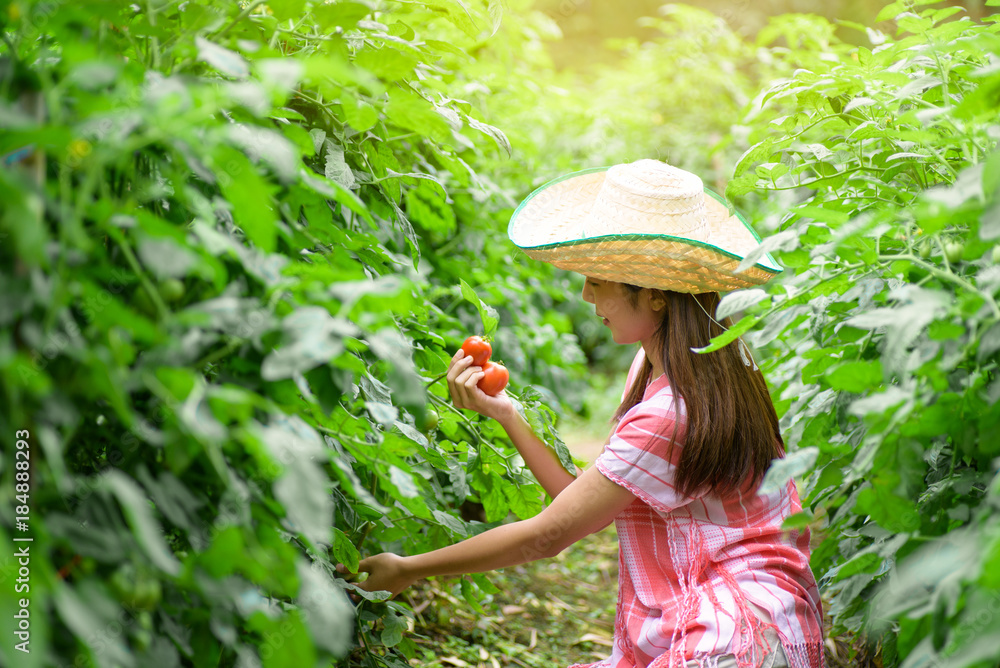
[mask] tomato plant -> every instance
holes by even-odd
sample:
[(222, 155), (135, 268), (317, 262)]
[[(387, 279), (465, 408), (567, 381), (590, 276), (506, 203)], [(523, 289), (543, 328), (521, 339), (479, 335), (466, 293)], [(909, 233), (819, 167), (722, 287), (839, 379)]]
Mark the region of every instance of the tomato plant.
[[(397, 664), (415, 656), (416, 645), (402, 634), (411, 611), (374, 593), (352, 607), (345, 594), (355, 590), (332, 566), (383, 550), (423, 552), (541, 509), (544, 494), (518, 462), (503, 431), (487, 420), (458, 418), (441, 383), (434, 383), (469, 330), (501, 334), (520, 378), (559, 393), (551, 397), (520, 387), (527, 417), (568, 468), (573, 464), (554, 427), (557, 412), (571, 411), (583, 398), (583, 354), (564, 329), (545, 328), (545, 313), (574, 296), (570, 280), (547, 268), (511, 264), (502, 230), (514, 189), (481, 170), (493, 153), (511, 151), (505, 134), (464, 98), (461, 66), (503, 15), (501, 6), (405, 2), (388, 11), (353, 2), (230, 3), (213, 0), (135, 4), (117, 0), (68, 3), (0, 1), (0, 116), (21, 119), (0, 133), (0, 404), (0, 431), (31, 433), (33, 564), (62, 563), (77, 553), (86, 567), (32, 580), (32, 625), (42, 646), (25, 655), (4, 643), (2, 663), (30, 667), (47, 663), (137, 666), (164, 663)], [(127, 601), (153, 612), (151, 626), (109, 639)], [(477, 606), (491, 585), (478, 575), (459, 592)], [(481, 504), (485, 521), (463, 519), (465, 503)], [(141, 584), (121, 581), (133, 569), (145, 578)]]
[(832, 633), (856, 633), (883, 665), (993, 665), (1000, 657), (996, 643), (980, 652), (971, 648), (1000, 628), (989, 606), (1000, 597), (1000, 581), (991, 574), (996, 563), (996, 541), (977, 538), (1000, 531), (994, 509), (1000, 497), (996, 463), (1000, 410), (998, 281), (989, 256), (1000, 234), (993, 212), (1000, 200), (1000, 162), (994, 97), (1000, 76), (991, 66), (1000, 50), (1000, 27), (995, 20), (980, 23), (929, 3), (893, 2), (879, 14), (896, 32), (895, 36), (859, 25), (867, 46), (858, 46), (836, 39), (828, 22), (814, 17), (787, 16), (775, 22), (761, 38), (797, 46), (783, 53), (800, 68), (766, 86), (749, 106), (744, 130), (751, 144), (738, 162), (726, 193), (755, 214), (768, 246), (788, 270), (766, 288), (767, 298), (743, 317), (757, 330), (744, 338), (760, 347), (790, 454), (777, 479), (803, 475), (804, 513), (790, 524), (813, 527), (823, 537), (810, 558), (833, 621)]

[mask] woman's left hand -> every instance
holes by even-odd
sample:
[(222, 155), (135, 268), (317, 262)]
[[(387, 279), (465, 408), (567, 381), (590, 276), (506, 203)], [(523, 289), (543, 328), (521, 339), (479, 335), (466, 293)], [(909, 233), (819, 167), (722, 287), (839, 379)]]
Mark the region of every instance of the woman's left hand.
[[(358, 572), (368, 573), (369, 577), (365, 581), (355, 584), (368, 592), (387, 590), (391, 593), (393, 597), (413, 584), (418, 578), (407, 572), (405, 568), (405, 558), (391, 553), (382, 553), (364, 559), (359, 562)], [(338, 570), (344, 571), (343, 565), (338, 565)]]

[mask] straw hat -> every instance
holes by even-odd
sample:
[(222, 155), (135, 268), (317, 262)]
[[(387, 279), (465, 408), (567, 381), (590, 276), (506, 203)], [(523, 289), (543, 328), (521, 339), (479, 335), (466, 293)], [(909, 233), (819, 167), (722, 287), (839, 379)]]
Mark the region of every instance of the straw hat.
[(530, 194), (515, 211), (508, 226), (509, 239), (532, 258), (599, 279), (688, 293), (723, 292), (763, 284), (783, 270), (768, 252), (744, 272), (736, 272), (741, 260), (760, 245), (760, 238), (739, 213), (730, 210), (724, 199), (705, 187), (697, 175), (655, 160), (645, 159), (630, 163), (573, 172), (547, 183)]

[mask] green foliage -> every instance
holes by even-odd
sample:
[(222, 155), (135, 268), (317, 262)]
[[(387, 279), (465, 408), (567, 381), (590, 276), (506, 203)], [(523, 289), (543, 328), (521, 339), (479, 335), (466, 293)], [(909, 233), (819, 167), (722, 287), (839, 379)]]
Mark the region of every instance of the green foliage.
[(761, 226), (773, 231), (764, 243), (789, 270), (766, 288), (770, 300), (751, 308), (748, 318), (764, 323), (746, 338), (761, 348), (788, 446), (815, 459), (804, 480), (807, 519), (824, 537), (811, 558), (837, 631), (861, 632), (882, 649), (883, 665), (991, 666), (998, 660), (996, 603), (1000, 598), (995, 572), (1000, 494), (997, 471), (1000, 383), (997, 374), (1000, 326), (997, 208), (1000, 204), (1000, 126), (997, 122), (999, 32), (996, 22), (977, 23), (928, 2), (897, 2), (883, 9), (881, 19), (896, 19), (896, 37), (867, 29), (872, 49), (839, 43), (824, 19), (784, 16), (761, 34), (761, 46), (779, 38), (785, 46), (770, 50), (800, 69), (763, 89), (749, 109), (746, 128), (751, 144), (739, 162), (727, 192), (758, 212)]
[[(495, 356), (506, 363), (528, 419), (566, 457), (554, 428), (556, 413), (580, 407), (583, 357), (572, 337), (546, 323), (546, 311), (573, 296), (566, 279), (545, 267), (511, 262), (504, 233), (509, 195), (472, 168), (489, 152), (510, 150), (505, 136), (453, 93), (454, 67), (469, 59), (466, 49), (496, 32), (500, 6), (431, 1), (401, 4), (388, 13), (358, 2), (109, 2), (0, 2), (0, 124), (2, 227), (0, 287), (0, 424), (5, 452), (16, 429), (30, 432), (33, 652), (23, 656), (3, 644), (10, 665), (309, 665), (333, 659), (354, 665), (402, 665), (415, 647), (403, 639), (406, 609), (372, 593), (354, 610), (345, 592), (359, 590), (336, 574), (336, 563), (355, 567), (361, 555), (386, 550), (421, 553), (483, 530), (513, 514), (525, 518), (540, 511), (543, 494), (496, 425), (454, 409), (439, 378), (465, 336), (495, 331)], [(467, 502), (484, 505), (486, 522), (464, 520), (458, 509)], [(13, 588), (3, 587), (4, 629), (13, 619)], [(4, 475), (5, 499), (14, 496), (14, 475)], [(424, 431), (430, 408), (441, 414), (437, 426)], [(547, 386), (546, 408), (530, 383)], [(0, 539), (10, 541), (15, 528), (5, 521)], [(485, 580), (465, 592), (474, 603)]]
[[(765, 233), (765, 245), (790, 271), (764, 288), (725, 296), (724, 309), (748, 314), (706, 353), (744, 333), (771, 382), (790, 456), (771, 469), (765, 486), (804, 475), (804, 511), (788, 522), (823, 534), (812, 560), (838, 631), (867, 634), (887, 665), (981, 666), (996, 662), (1000, 485), (997, 481), (1000, 329), (1000, 126), (996, 122), (1000, 38), (995, 21), (974, 22), (930, 0), (891, 3), (879, 19), (895, 19), (896, 36), (857, 24), (872, 48), (841, 43), (830, 23), (814, 16), (782, 15), (749, 43), (709, 13), (678, 4), (643, 22), (652, 39), (614, 42), (618, 62), (585, 73), (553, 70), (544, 46), (559, 30), (525, 0), (474, 2), (323, 3), (301, 0), (244, 3), (0, 0), (0, 202), (0, 421), (5, 465), (16, 429), (31, 433), (32, 637), (44, 651), (5, 656), (12, 665), (313, 664), (400, 666), (416, 654), (405, 606), (357, 589), (334, 570), (375, 551), (424, 552), (539, 510), (544, 498), (497, 425), (454, 409), (440, 380), (451, 354), (470, 333), (493, 335), (494, 357), (509, 367), (520, 410), (569, 468), (573, 463), (554, 428), (560, 413), (583, 408), (584, 356), (621, 366), (633, 352), (611, 347), (572, 277), (512, 253), (503, 231), (515, 203), (542, 181), (578, 168), (656, 156), (698, 173), (719, 190), (736, 164), (727, 192)], [(480, 575), (455, 587), (475, 610), (492, 586)], [(0, 624), (9, 635), (15, 601), (5, 585)], [(8, 499), (22, 492), (12, 471), (1, 483)], [(482, 505), (484, 522), (463, 518), (469, 503)], [(365, 599), (352, 610), (345, 591)], [(0, 540), (18, 531), (5, 520)]]

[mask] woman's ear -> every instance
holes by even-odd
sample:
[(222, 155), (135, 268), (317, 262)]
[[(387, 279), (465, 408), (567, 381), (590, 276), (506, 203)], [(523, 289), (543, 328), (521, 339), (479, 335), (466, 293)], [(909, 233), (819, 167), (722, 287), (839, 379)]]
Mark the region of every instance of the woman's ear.
[(659, 290), (650, 290), (648, 298), (648, 302), (651, 308), (655, 312), (661, 312), (666, 306), (666, 301), (662, 294)]

